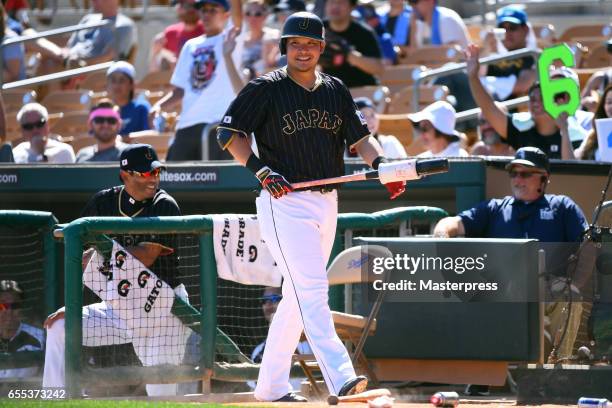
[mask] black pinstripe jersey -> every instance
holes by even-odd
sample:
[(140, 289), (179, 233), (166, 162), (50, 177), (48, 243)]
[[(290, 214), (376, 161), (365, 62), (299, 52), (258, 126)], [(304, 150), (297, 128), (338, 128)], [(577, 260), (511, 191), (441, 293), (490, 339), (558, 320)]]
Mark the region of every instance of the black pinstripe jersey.
[[(81, 213), (81, 217), (96, 216), (100, 217), (111, 216), (147, 217), (168, 216), (180, 216), (181, 212), (177, 203), (168, 193), (160, 189), (152, 199), (143, 201), (134, 200), (121, 186), (117, 186), (97, 192), (89, 201)], [(173, 288), (179, 284), (177, 250), (178, 252), (178, 242), (175, 235), (169, 234), (156, 235), (146, 234), (128, 234), (111, 236), (123, 246), (131, 246), (143, 242), (156, 242), (176, 250), (173, 254), (166, 256), (159, 256), (150, 269)]]
[(229, 107), (220, 126), (245, 135), (254, 133), (260, 159), (273, 170), (284, 176), (291, 182), (306, 181), (343, 175), (344, 171), (343, 153), (346, 145), (351, 146), (369, 134), (366, 121), (356, 107), (346, 86), (338, 79), (323, 73), (317, 73), (317, 81), (312, 90), (306, 89), (290, 78), (284, 67), (255, 79), (246, 85)]

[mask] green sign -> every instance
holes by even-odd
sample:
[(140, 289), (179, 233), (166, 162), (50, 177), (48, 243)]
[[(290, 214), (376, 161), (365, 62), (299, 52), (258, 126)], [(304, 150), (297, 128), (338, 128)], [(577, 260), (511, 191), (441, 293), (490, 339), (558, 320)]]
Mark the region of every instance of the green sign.
[[(549, 69), (554, 61), (559, 60), (566, 66), (571, 67), (575, 67), (574, 57), (570, 48), (565, 44), (560, 44), (545, 49), (540, 56), (538, 62), (539, 77), (541, 86), (542, 100), (545, 111), (551, 115), (555, 119), (563, 112), (567, 112), (570, 116), (574, 114), (580, 105), (580, 97), (579, 86), (572, 78), (559, 78), (551, 79)], [(559, 104), (554, 100), (555, 96), (562, 93), (567, 93), (570, 99), (564, 104)]]

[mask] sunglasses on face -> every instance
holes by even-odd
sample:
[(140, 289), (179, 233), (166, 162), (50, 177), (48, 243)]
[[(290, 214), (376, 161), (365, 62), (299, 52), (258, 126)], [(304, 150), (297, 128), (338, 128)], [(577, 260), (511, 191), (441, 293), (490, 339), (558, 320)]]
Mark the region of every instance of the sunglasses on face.
[(215, 7), (206, 7), (200, 6), (202, 7), (196, 8), (203, 14), (216, 14), (220, 12), (221, 12), (219, 8)]
[(273, 304), (279, 303), (282, 299), (282, 295), (274, 294), (270, 295), (266, 295), (262, 296), (262, 304), (272, 303)]
[(265, 14), (264, 13), (263, 11), (247, 11), (245, 14), (246, 16), (251, 17), (261, 17)]
[(510, 171), (508, 176), (512, 179), (518, 177), (522, 179), (526, 179), (530, 178), (535, 175), (541, 175), (544, 173), (538, 172), (524, 172), (514, 171)]
[(21, 124), (21, 128), (24, 130), (34, 130), (32, 129), (37, 128), (39, 129), (45, 126), (45, 125), (47, 121), (44, 119), (40, 119), (38, 122), (28, 123)]
[(117, 118), (113, 117), (96, 117), (93, 119), (93, 123), (96, 124), (100, 125), (106, 123), (110, 125), (116, 125), (118, 122)]
[(162, 170), (161, 168), (157, 168), (147, 172), (140, 172), (132, 170), (129, 170), (128, 173), (132, 175), (138, 176), (144, 178), (158, 177), (160, 174)]
[(4, 311), (18, 309), (18, 303), (0, 303), (0, 311)]
[(412, 5), (417, 4), (418, 4), (419, 0), (408, 0), (408, 3)]
[(513, 32), (519, 30), (519, 28), (522, 26), (518, 25), (509, 23), (510, 24), (505, 24), (498, 27), (504, 29), (507, 31)]

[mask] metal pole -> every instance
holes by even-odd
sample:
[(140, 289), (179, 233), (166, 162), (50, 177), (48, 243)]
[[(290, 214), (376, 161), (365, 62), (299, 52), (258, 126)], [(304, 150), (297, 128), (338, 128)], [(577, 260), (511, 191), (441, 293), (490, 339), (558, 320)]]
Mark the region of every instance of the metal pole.
[(112, 61), (79, 68), (73, 69), (51, 74), (36, 77), (29, 79), (21, 80), (8, 83), (2, 85), (2, 90), (12, 89), (22, 87), (28, 87), (33, 85), (37, 85), (48, 82), (51, 82), (89, 73), (108, 69), (113, 63)]

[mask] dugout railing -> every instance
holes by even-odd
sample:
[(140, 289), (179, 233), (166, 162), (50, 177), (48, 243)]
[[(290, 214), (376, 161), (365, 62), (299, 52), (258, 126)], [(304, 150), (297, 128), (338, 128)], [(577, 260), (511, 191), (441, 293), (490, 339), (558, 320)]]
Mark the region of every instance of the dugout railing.
[[(65, 245), (64, 259), (65, 271), (65, 325), (66, 329), (65, 346), (70, 352), (65, 354), (67, 392), (70, 397), (79, 398), (84, 385), (94, 383), (103, 377), (107, 385), (135, 383), (173, 383), (202, 380), (202, 392), (210, 392), (210, 380), (241, 382), (256, 379), (259, 365), (253, 364), (232, 338), (218, 326), (218, 279), (213, 246), (213, 216), (197, 216), (144, 218), (129, 218), (115, 217), (78, 219), (65, 226), (55, 235), (63, 236)], [(196, 365), (162, 365), (149, 367), (127, 366), (92, 369), (83, 365), (83, 333), (81, 309), (83, 305), (83, 273), (82, 260), (83, 248), (93, 243), (100, 252), (108, 251), (109, 240), (104, 235), (136, 234), (192, 234), (197, 241), (197, 292), (196, 300), (192, 306), (176, 301), (172, 313), (200, 334), (199, 360)], [(339, 215), (337, 234), (330, 260), (346, 247), (351, 247), (352, 235), (381, 236), (398, 236), (421, 231), (425, 234), (429, 233), (433, 224), (447, 214), (443, 209), (429, 207), (403, 207), (369, 214), (353, 213)], [(330, 302), (335, 309), (344, 309), (344, 294), (340, 292), (330, 296)], [(300, 376), (300, 369), (296, 364), (291, 375)]]
[[(58, 307), (59, 299), (57, 261), (57, 248), (53, 236), (53, 230), (57, 223), (57, 219), (50, 212), (12, 210), (1, 210), (0, 215), (0, 280), (15, 280), (24, 292), (24, 298), (19, 307), (21, 321), (41, 329), (44, 318)], [(22, 378), (13, 376), (10, 370), (36, 366), (42, 368), (43, 359), (43, 351), (0, 352), (0, 370), (7, 370), (8, 375), (0, 379), (4, 383), (36, 383), (40, 378)]]

